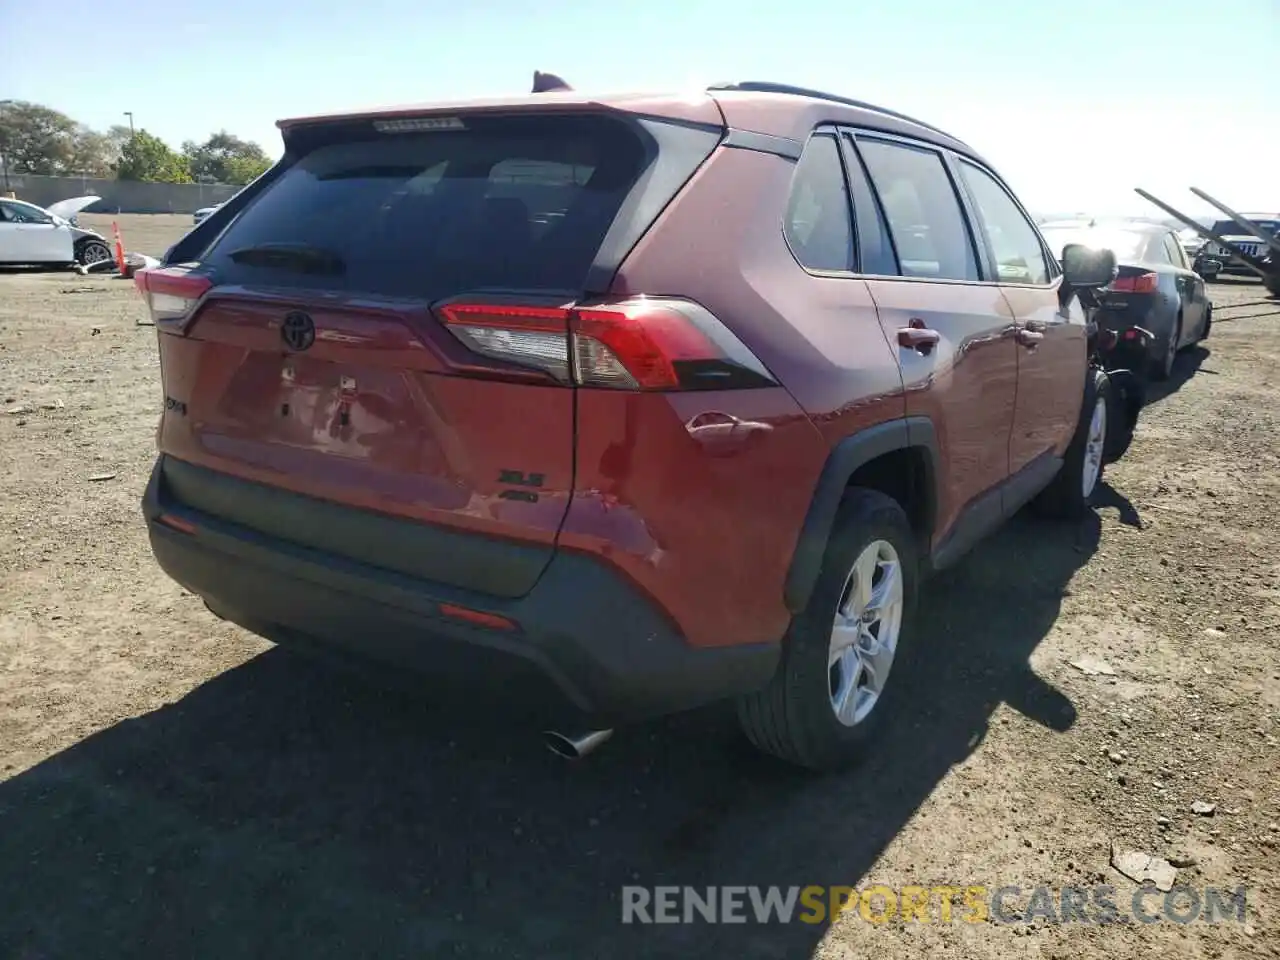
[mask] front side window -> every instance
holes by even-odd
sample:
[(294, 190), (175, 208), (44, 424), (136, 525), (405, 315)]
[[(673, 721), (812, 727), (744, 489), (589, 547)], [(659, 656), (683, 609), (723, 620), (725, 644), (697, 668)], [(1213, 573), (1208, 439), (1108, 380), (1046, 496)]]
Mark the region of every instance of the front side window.
[(1000, 183), (986, 171), (962, 160), (960, 166), (965, 183), (971, 194), (994, 256), (998, 280), (1003, 283), (1022, 284), (1046, 284), (1051, 277), (1043, 248), (1036, 230)]
[(963, 280), (979, 280), (976, 256), (955, 190), (940, 155), (936, 151), (898, 143), (859, 137), (857, 144), (881, 203), (895, 246), (902, 275), (908, 277)]
[(18, 223), (29, 223), (46, 224), (54, 222), (52, 217), (40, 208), (28, 204), (17, 202), (8, 202), (4, 206), (8, 221)]
[(784, 235), (795, 257), (805, 268), (822, 271), (846, 271), (851, 268), (853, 243), (849, 204), (837, 142), (833, 135), (819, 134), (810, 139), (797, 163), (784, 222)]

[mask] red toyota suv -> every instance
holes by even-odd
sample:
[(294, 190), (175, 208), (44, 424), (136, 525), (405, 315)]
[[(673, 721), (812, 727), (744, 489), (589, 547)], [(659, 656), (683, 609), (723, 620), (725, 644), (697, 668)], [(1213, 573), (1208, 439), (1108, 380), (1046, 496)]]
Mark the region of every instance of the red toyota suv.
[(948, 565), (1032, 498), (1051, 513), (1082, 510), (1100, 479), (1107, 422), (1107, 377), (1088, 365), (1085, 315), (1076, 292), (1109, 281), (1097, 258), (1054, 257), (1012, 192), (974, 150), (932, 126), (868, 104), (776, 84), (741, 82), (692, 95), (591, 98), (566, 90), (507, 100), (420, 106), (283, 121), (283, 160), (196, 227), (138, 282), (157, 324), (164, 394), (156, 463), (143, 506), (158, 564), (220, 616), (274, 641), (326, 647), (420, 673), (424, 684), (496, 684), (500, 698), (533, 697), (548, 716), (580, 724), (561, 749), (586, 751), (613, 725), (735, 697), (746, 734), (762, 749), (809, 768), (835, 768), (858, 758), (899, 705), (916, 596), (924, 575)]

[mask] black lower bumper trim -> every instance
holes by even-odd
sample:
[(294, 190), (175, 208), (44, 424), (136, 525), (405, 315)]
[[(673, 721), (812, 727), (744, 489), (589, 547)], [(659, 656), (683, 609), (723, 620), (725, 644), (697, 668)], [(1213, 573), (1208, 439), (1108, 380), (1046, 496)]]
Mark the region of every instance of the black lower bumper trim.
[[(483, 595), (337, 557), (272, 538), (186, 507), (166, 495), (160, 459), (142, 501), (153, 551), (162, 569), (221, 616), (275, 642), (307, 644), (421, 675), (424, 681), (499, 693), (501, 698), (555, 717), (605, 725), (675, 712), (760, 688), (773, 675), (781, 648), (777, 644), (700, 648), (689, 646), (647, 598), (613, 570), (590, 556), (558, 551), (530, 593), (515, 599)], [(441, 603), (498, 614), (519, 624), (515, 632), (476, 626), (442, 614)], [(195, 529), (188, 534), (156, 520), (162, 512)]]

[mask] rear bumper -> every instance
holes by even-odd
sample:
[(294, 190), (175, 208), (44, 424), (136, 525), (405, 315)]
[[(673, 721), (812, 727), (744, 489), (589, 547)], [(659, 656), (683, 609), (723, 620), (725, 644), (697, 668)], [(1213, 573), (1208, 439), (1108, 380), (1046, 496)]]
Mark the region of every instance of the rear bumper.
[[(143, 509), (154, 554), (164, 572), (202, 599), (214, 613), (272, 641), (309, 646), (411, 674), (441, 691), (497, 695), (502, 703), (553, 721), (613, 724), (680, 711), (762, 687), (774, 673), (780, 651), (777, 644), (699, 648), (690, 646), (647, 597), (604, 563), (587, 555), (558, 551), (533, 589), (521, 599), (498, 598), (420, 579), (292, 544), (183, 506), (168, 495), (159, 458), (143, 497)], [(515, 630), (478, 626), (445, 614), (441, 604), (502, 616), (516, 624)], [(157, 521), (162, 514), (177, 520), (187, 533)]]
[[(1227, 252), (1219, 253), (1207, 252), (1201, 254), (1198, 260), (1212, 259), (1222, 264), (1220, 274), (1256, 276), (1256, 272)], [(1256, 251), (1253, 255), (1258, 258), (1263, 258), (1266, 254), (1266, 248)]]
[[(1164, 319), (1158, 303), (1148, 300), (1136, 300), (1121, 305), (1105, 304), (1095, 312), (1094, 319), (1100, 329), (1114, 332), (1121, 336), (1126, 329), (1137, 326), (1146, 329), (1157, 338), (1171, 334), (1172, 318)], [(1153, 354), (1158, 347), (1157, 343), (1152, 345)]]

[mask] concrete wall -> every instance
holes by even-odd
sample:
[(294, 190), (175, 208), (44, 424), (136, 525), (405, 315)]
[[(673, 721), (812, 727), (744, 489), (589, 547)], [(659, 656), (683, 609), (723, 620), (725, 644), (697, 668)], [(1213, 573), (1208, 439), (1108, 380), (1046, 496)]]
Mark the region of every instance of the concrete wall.
[(107, 213), (192, 213), (197, 209), (225, 201), (235, 194), (241, 187), (218, 184), (176, 184), (70, 177), (54, 177), (12, 174), (8, 175), (8, 187), (0, 186), (0, 192), (11, 191), (19, 199), (44, 207), (60, 200), (78, 196), (95, 195), (103, 198), (85, 211)]

